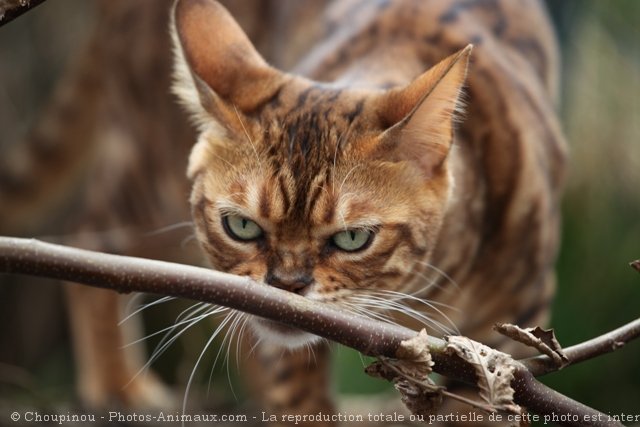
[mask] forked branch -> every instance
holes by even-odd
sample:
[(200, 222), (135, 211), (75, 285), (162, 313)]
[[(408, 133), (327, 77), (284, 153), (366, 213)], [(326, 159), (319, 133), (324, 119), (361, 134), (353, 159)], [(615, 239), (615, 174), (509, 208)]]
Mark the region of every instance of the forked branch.
[[(614, 330), (587, 341), (564, 349), (564, 352), (568, 360), (567, 366), (591, 359), (604, 354), (615, 351), (640, 335), (640, 319), (637, 319)], [(538, 356), (520, 361), (533, 375), (538, 376), (557, 371), (558, 367), (549, 356)]]
[[(264, 285), (247, 278), (201, 268), (158, 261), (93, 252), (46, 243), (31, 239), (0, 237), (0, 272), (22, 274), (61, 279), (113, 290), (123, 293), (141, 292), (185, 298), (225, 306), (287, 324), (353, 348), (367, 355), (395, 358), (401, 342), (414, 337), (417, 333), (406, 328), (352, 314), (329, 305), (313, 303), (301, 296)], [(547, 387), (535, 379), (533, 375), (553, 371), (547, 356), (524, 360), (516, 366), (513, 384), (515, 402), (540, 415), (565, 414), (575, 415), (579, 421), (569, 420), (558, 424), (577, 426), (591, 425), (600, 426), (622, 425), (596, 410), (573, 400)], [(640, 335), (640, 319), (630, 324), (583, 344), (566, 349), (569, 365), (610, 351)], [(457, 356), (446, 352), (446, 341), (429, 336), (429, 347), (434, 363), (434, 371), (451, 379), (474, 384), (476, 380), (473, 368)]]

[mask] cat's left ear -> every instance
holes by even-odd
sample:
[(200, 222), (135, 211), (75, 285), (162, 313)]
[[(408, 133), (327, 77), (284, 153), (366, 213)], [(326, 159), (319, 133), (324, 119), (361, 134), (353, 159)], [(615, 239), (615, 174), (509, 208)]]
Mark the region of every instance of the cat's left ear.
[(453, 127), (456, 117), (461, 109), (461, 97), (467, 71), (472, 45), (469, 46), (443, 60), (403, 88), (393, 89), (382, 95), (377, 104), (378, 113), (382, 120), (390, 127), (380, 135), (375, 151), (377, 155), (390, 159), (415, 162), (426, 177), (435, 176), (445, 162), (453, 141)]
[(210, 124), (212, 120), (223, 127), (226, 131), (241, 132), (243, 125), (241, 116), (252, 111), (276, 93), (288, 76), (268, 65), (254, 47), (247, 36), (227, 10), (215, 0), (176, 0), (173, 8), (171, 31), (174, 44), (174, 84), (173, 89), (184, 105), (194, 116), (198, 124)]

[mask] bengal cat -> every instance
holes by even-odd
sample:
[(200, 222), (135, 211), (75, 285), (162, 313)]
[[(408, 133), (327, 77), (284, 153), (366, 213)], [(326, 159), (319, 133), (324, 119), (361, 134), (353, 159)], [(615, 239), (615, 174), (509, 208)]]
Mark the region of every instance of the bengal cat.
[[(188, 160), (191, 212), (197, 237), (211, 266), (372, 317), (381, 309), (401, 311), (440, 334), (452, 329), (491, 345), (511, 351), (505, 340), (489, 331), (495, 322), (504, 321), (522, 325), (545, 324), (554, 286), (553, 266), (558, 245), (558, 199), (563, 177), (565, 146), (553, 105), (558, 91), (558, 56), (551, 26), (540, 2), (533, 0), (378, 0), (229, 2), (270, 62), (291, 71), (283, 72), (266, 62), (228, 11), (214, 0), (179, 0), (172, 10), (171, 28), (174, 47), (174, 91), (194, 121), (198, 135)], [(167, 218), (181, 218), (185, 204), (180, 197), (187, 185), (177, 178), (175, 157), (189, 146), (186, 129), (163, 94), (138, 91), (141, 108), (163, 113), (148, 131), (119, 114), (109, 133), (92, 134), (94, 150), (115, 162), (116, 178), (109, 176), (109, 164), (95, 153), (90, 163), (106, 168), (102, 175), (111, 186), (106, 197), (94, 197), (95, 183), (83, 188), (96, 217), (87, 228), (118, 224), (154, 227)], [(304, 414), (332, 411), (326, 344), (310, 334), (253, 316), (249, 321), (258, 344), (254, 367), (261, 374), (252, 381), (263, 404), (271, 413)], [(113, 395), (135, 403), (159, 399), (148, 384), (121, 390), (134, 368), (112, 345), (123, 340), (115, 328), (118, 304), (112, 294), (91, 289), (71, 289), (71, 296), (83, 390), (98, 405)], [(148, 24), (126, 49), (146, 53), (146, 67), (130, 68), (132, 87), (148, 87), (145, 76), (159, 85), (168, 83), (166, 43), (155, 39), (163, 22), (157, 3), (104, 7), (106, 28), (130, 31), (131, 16)], [(137, 248), (135, 238), (125, 233), (120, 239), (74, 243), (152, 257), (155, 245)], [(90, 53), (109, 66), (118, 55), (94, 50)], [(94, 102), (100, 103), (108, 85), (94, 81)], [(297, 348), (312, 345), (316, 356), (312, 362)], [(111, 221), (111, 204), (122, 207)], [(82, 176), (96, 180), (101, 175), (93, 171)], [(426, 308), (427, 321), (414, 310)], [(427, 304), (446, 312), (450, 327), (442, 314)], [(107, 366), (119, 375), (104, 375)], [(98, 312), (112, 323), (96, 318)]]

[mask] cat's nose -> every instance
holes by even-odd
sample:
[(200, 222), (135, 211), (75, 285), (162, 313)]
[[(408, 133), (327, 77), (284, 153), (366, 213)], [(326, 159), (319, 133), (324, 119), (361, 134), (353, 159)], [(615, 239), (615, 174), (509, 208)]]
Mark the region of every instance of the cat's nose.
[(286, 276), (275, 274), (272, 272), (268, 272), (265, 277), (265, 282), (270, 285), (280, 289), (299, 294), (302, 294), (304, 290), (308, 288), (315, 280), (309, 275)]

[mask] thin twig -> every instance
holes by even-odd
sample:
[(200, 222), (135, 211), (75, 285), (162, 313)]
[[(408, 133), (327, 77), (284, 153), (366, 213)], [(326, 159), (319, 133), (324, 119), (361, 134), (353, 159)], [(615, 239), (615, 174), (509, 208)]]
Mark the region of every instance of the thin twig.
[[(565, 367), (614, 351), (640, 336), (640, 319), (637, 319), (614, 330), (587, 341), (564, 349), (564, 352), (568, 360)], [(521, 361), (526, 368), (535, 376), (538, 376), (557, 371), (559, 366), (552, 359), (545, 355), (530, 358)]]
[[(144, 292), (185, 298), (222, 305), (284, 323), (351, 347), (367, 355), (395, 357), (401, 342), (414, 337), (416, 333), (406, 328), (352, 314), (332, 306), (311, 301), (298, 295), (261, 284), (247, 278), (195, 267), (158, 261), (99, 253), (46, 243), (31, 239), (0, 237), (0, 272), (24, 274), (67, 280), (123, 292)], [(619, 422), (609, 421), (608, 416), (557, 392), (538, 382), (524, 364), (518, 363), (514, 375), (515, 402), (541, 415), (568, 414), (577, 417), (557, 424), (572, 426), (622, 426)], [(446, 353), (446, 342), (429, 336), (429, 347), (434, 363), (434, 371), (451, 379), (474, 384), (476, 379), (473, 368), (456, 356)], [(624, 335), (616, 339), (631, 339), (636, 334)]]
[(11, 21), (26, 12), (44, 2), (46, 0), (0, 0), (0, 26), (1, 26)]
[(422, 381), (407, 375), (397, 368), (384, 357), (378, 357), (378, 359), (383, 365), (397, 374), (397, 376), (405, 379), (422, 388), (442, 395), (466, 404), (476, 409), (489, 413), (496, 412), (496, 411), (493, 407), (482, 402), (479, 402), (451, 392), (447, 391), (446, 388)]

